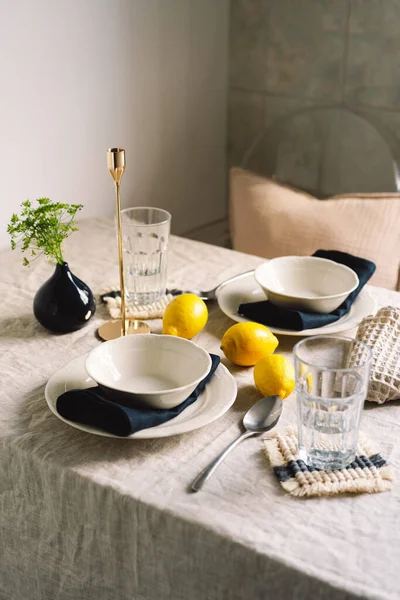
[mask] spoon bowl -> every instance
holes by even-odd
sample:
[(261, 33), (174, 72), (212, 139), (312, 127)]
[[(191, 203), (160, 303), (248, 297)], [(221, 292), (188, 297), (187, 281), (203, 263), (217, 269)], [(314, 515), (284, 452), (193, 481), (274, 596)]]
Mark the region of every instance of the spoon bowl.
[(282, 411), (282, 399), (278, 396), (269, 396), (263, 398), (249, 409), (243, 418), (243, 424), (246, 430), (261, 433), (267, 431), (275, 426), (279, 419)]

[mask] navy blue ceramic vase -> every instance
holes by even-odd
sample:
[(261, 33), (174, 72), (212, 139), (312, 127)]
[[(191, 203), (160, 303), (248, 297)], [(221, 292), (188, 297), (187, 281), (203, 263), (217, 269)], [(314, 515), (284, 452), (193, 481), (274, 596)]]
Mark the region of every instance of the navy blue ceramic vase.
[(70, 271), (67, 263), (57, 264), (53, 275), (39, 289), (34, 298), (33, 308), (36, 319), (47, 329), (56, 333), (68, 333), (79, 329), (85, 325), (93, 315), (96, 307), (94, 298), (90, 288)]

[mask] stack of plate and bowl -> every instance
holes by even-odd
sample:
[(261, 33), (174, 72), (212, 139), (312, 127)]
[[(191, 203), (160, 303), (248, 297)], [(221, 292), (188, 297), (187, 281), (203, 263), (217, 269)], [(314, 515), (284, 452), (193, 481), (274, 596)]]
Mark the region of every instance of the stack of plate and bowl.
[[(326, 314), (336, 310), (359, 285), (358, 275), (351, 268), (328, 259), (316, 257), (285, 256), (269, 260), (261, 264), (256, 270), (239, 275), (221, 284), (216, 291), (216, 297), (221, 310), (232, 319), (238, 322), (249, 320), (238, 314), (238, 307), (242, 304), (264, 301), (268, 299), (271, 303), (281, 307), (313, 313)], [(309, 336), (321, 334), (336, 333), (356, 327), (362, 319), (375, 311), (376, 304), (366, 288), (363, 288), (348, 313), (335, 322), (325, 326), (300, 331), (280, 328), (268, 325), (269, 329), (275, 334), (299, 336)]]
[[(211, 361), (209, 353), (193, 342), (182, 338), (166, 335), (146, 334), (122, 337), (99, 345), (89, 353), (73, 360), (58, 371), (50, 378), (45, 391), (46, 400), (52, 412), (63, 421), (81, 430), (109, 437), (118, 437), (87, 425), (68, 421), (57, 412), (56, 405), (58, 397), (64, 392), (74, 389), (85, 389), (98, 385), (107, 399), (129, 407), (144, 406), (157, 410), (169, 409), (178, 406), (190, 395), (210, 371)], [(235, 401), (237, 390), (236, 382), (224, 365), (220, 364), (213, 376), (197, 400), (180, 414), (166, 423), (136, 432), (130, 438), (148, 438), (165, 437), (191, 431), (212, 422), (226, 412)]]

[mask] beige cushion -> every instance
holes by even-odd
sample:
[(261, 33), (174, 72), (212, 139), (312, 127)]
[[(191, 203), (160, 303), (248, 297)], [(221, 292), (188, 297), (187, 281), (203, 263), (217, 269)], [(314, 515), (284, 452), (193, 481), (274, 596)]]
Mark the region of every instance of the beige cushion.
[(331, 249), (344, 251), (376, 262), (377, 270), (371, 280), (372, 284), (392, 289), (399, 289), (400, 229), (400, 194), (357, 194), (337, 196), (324, 201), (239, 168), (232, 168), (230, 176), (230, 221), (233, 249), (267, 258), (288, 255), (310, 255), (318, 249)]

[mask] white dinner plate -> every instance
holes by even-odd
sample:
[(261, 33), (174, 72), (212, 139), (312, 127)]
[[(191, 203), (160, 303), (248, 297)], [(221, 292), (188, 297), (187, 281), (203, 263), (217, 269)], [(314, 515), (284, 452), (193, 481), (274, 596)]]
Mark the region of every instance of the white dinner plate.
[[(241, 316), (236, 312), (241, 303), (264, 301), (266, 297), (262, 289), (255, 280), (254, 272), (248, 272), (233, 278), (222, 284), (216, 291), (217, 301), (221, 310), (229, 317), (235, 321), (240, 322), (250, 321), (246, 318)], [(376, 308), (376, 303), (365, 287), (352, 306), (349, 312), (336, 322), (322, 327), (300, 331), (276, 328), (271, 326), (268, 328), (274, 333), (284, 335), (301, 336), (301, 337), (321, 334), (336, 333), (356, 327), (361, 321), (365, 317), (375, 312)]]
[(236, 381), (224, 365), (220, 364), (209, 383), (196, 401), (177, 416), (169, 421), (154, 427), (139, 431), (127, 437), (117, 436), (93, 427), (70, 421), (62, 417), (56, 410), (56, 402), (58, 397), (66, 391), (73, 389), (82, 389), (92, 387), (96, 384), (88, 375), (85, 369), (85, 360), (89, 353), (72, 360), (52, 375), (45, 388), (45, 397), (50, 410), (61, 420), (71, 426), (86, 432), (102, 436), (123, 439), (137, 439), (160, 438), (185, 433), (202, 427), (212, 422), (224, 414), (232, 405), (236, 399), (237, 391)]

